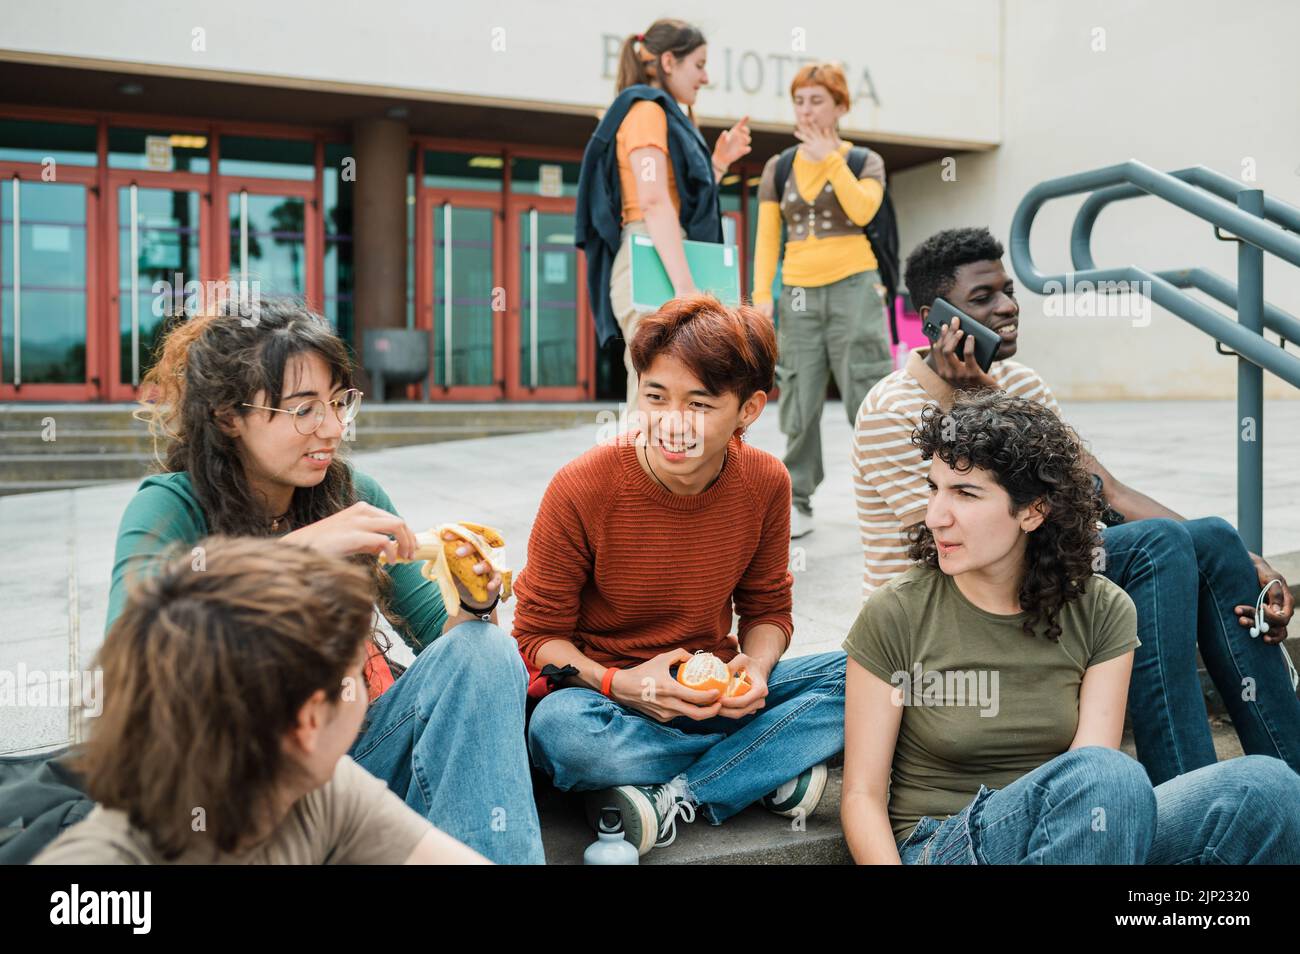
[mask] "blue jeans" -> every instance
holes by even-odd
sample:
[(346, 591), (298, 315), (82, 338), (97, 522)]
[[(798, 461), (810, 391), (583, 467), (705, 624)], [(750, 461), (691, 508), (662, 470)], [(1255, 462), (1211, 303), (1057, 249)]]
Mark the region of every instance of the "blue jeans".
[(1300, 776), (1278, 759), (1252, 755), (1206, 766), (1153, 787), (1143, 767), (1124, 753), (1103, 747), (1085, 747), (1064, 753), (997, 791), (981, 787), (970, 805), (943, 821), (924, 816), (898, 849), (905, 864), (1300, 864)]
[[(1155, 785), (1217, 761), (1197, 673), (1197, 647), (1226, 706), (1245, 752), (1278, 757), (1300, 773), (1300, 705), (1279, 646), (1251, 637), (1232, 612), (1235, 605), (1253, 604), (1260, 590), (1258, 575), (1236, 530), (1220, 517), (1183, 521), (1148, 519), (1104, 530), (1105, 576), (1123, 588), (1136, 604), (1141, 647), (1136, 652), (1128, 700), (1138, 757)], [(1253, 680), (1253, 699), (1246, 691), (1246, 679)]]
[(626, 784), (643, 785), (663, 784), (680, 775), (707, 819), (715, 826), (808, 769), (843, 750), (846, 655), (838, 651), (778, 661), (769, 678), (765, 708), (741, 719), (715, 718), (699, 721), (680, 716), (664, 724), (586, 688), (564, 688), (546, 695), (533, 711), (527, 742), (535, 764), (563, 791), (594, 791)]
[(541, 864), (545, 862), (524, 736), (524, 710), (527, 674), (514, 639), (489, 622), (462, 622), (423, 650), (405, 673), (371, 705), (362, 732), (349, 753), (358, 764), (385, 782), (406, 804), (439, 828), (497, 863)]

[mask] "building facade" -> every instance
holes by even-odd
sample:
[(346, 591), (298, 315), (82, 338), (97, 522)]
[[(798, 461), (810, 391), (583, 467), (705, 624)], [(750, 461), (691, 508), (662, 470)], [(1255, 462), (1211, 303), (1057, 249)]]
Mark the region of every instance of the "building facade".
[[(427, 331), (428, 376), (402, 394), (432, 400), (535, 401), (618, 397), (622, 346), (597, 347), (572, 220), (581, 152), (613, 90), (619, 45), (664, 12), (658, 4), (510, 1), (453, 7), (402, 0), (296, 3), (48, 0), (5, 19), (0, 44), (0, 400), (131, 401), (165, 328), (241, 281), (256, 282), (261, 295), (298, 294), (326, 315), (366, 365), (367, 331), (408, 328)], [(1300, 203), (1294, 166), (1300, 137), (1296, 123), (1263, 127), (1293, 93), (1264, 82), (1247, 98), (1198, 69), (1210, 43), (1230, 70), (1264, 71), (1300, 22), (1281, 0), (1251, 5), (1212, 38), (1184, 16), (1173, 26), (1156, 11), (1108, 1), (1087, 6), (1014, 0), (949, 0), (856, 9), (721, 0), (669, 11), (696, 23), (709, 39), (709, 83), (694, 111), (708, 141), (741, 116), (750, 117), (755, 149), (723, 182), (723, 212), (749, 288), (759, 171), (770, 156), (793, 142), (789, 79), (803, 61), (839, 60), (849, 73), (855, 103), (840, 132), (884, 155), (906, 251), (938, 227), (984, 223), (1005, 238), (1016, 203), (1038, 180), (1134, 157), (1164, 169), (1204, 162), (1232, 175), (1244, 156), (1258, 161), (1261, 187)], [(1228, 397), (1235, 372), (1205, 337), (1157, 309), (1149, 329), (1044, 313), (1042, 299), (1022, 293), (1024, 348), (1063, 397)], [(1230, 248), (1187, 238), (1186, 217), (1141, 207), (1134, 225), (1099, 228), (1098, 248), (1146, 265), (1218, 264), (1233, 277)], [(1042, 215), (1033, 246), (1047, 263), (1064, 258), (1071, 206)], [(1266, 290), (1278, 305), (1300, 288), (1286, 275)], [(1179, 84), (1198, 90), (1199, 103), (1184, 101)], [(1195, 0), (1206, 23), (1216, 4)], [(1095, 52), (1098, 27), (1111, 57)], [(1295, 394), (1271, 381), (1270, 395)]]

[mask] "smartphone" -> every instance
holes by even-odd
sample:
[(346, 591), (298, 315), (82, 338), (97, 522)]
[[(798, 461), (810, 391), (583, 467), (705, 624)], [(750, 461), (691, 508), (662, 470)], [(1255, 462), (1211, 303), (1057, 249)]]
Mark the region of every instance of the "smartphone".
[(949, 324), (954, 316), (959, 318), (961, 331), (974, 339), (976, 361), (981, 370), (987, 373), (1003, 340), (999, 334), (959, 310), (944, 298), (936, 298), (930, 309), (923, 325), (923, 332), (932, 344), (937, 343), (942, 327)]

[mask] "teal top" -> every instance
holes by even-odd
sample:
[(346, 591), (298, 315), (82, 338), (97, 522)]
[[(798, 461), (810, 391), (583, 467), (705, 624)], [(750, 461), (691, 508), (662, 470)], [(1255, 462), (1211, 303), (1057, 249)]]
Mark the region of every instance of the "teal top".
[[(186, 471), (153, 475), (144, 480), (126, 508), (118, 529), (105, 632), (110, 628), (123, 609), (130, 581), (154, 571), (160, 555), (175, 545), (194, 546), (209, 533), (205, 517)], [(392, 580), (391, 607), (405, 622), (397, 632), (416, 654), (440, 636), (447, 615), (438, 586), (421, 574), (421, 563), (415, 562), (385, 567)], [(352, 476), (358, 499), (390, 513), (397, 513), (387, 494), (373, 478), (354, 470)]]

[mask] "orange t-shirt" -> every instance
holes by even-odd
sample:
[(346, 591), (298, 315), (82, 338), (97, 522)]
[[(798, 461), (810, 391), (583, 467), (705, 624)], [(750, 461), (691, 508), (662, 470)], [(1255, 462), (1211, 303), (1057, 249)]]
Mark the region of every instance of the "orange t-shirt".
[(645, 217), (639, 205), (635, 176), (629, 158), (633, 150), (651, 146), (662, 151), (667, 169), (669, 195), (675, 209), (680, 215), (680, 203), (668, 146), (668, 117), (659, 103), (649, 100), (640, 100), (631, 107), (619, 127), (616, 137), (616, 151), (622, 196), (622, 225), (641, 220)]

